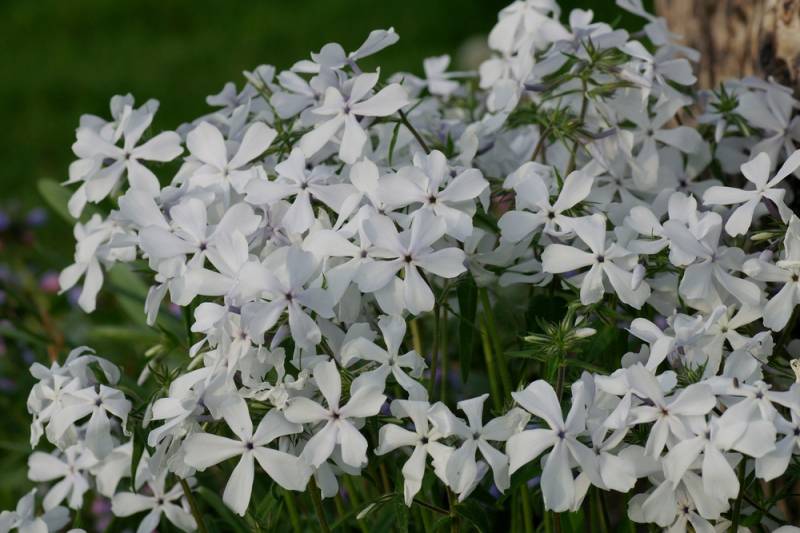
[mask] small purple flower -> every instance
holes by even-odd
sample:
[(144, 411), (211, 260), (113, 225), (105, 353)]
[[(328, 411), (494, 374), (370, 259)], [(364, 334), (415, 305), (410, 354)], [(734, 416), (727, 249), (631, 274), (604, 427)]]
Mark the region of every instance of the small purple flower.
[(26, 224), (31, 227), (35, 228), (40, 227), (46, 223), (48, 218), (47, 212), (44, 208), (38, 207), (28, 212), (26, 216)]
[(67, 300), (71, 306), (77, 306), (81, 293), (81, 287), (74, 287), (67, 292)]
[(57, 272), (52, 271), (48, 271), (43, 274), (39, 281), (39, 285), (40, 289), (46, 293), (50, 294), (54, 294), (58, 293), (60, 289), (59, 280), (59, 276)]
[(27, 365), (31, 365), (32, 364), (36, 361), (36, 357), (33, 351), (27, 348), (26, 348), (21, 351), (21, 355), (23, 360)]
[(13, 380), (4, 377), (0, 377), (0, 392), (8, 392), (10, 393), (16, 391), (18, 385)]

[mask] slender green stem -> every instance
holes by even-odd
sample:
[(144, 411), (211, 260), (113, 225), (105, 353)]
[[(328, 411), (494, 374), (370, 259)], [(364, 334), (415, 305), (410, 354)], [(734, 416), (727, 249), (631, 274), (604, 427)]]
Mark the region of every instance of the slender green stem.
[[(585, 118), (588, 107), (588, 98), (586, 93), (587, 89), (587, 83), (585, 78), (581, 78), (582, 86), (582, 97), (581, 108), (579, 118), (579, 123), (583, 125)], [(566, 171), (565, 176), (572, 172), (575, 168), (577, 152), (579, 144), (578, 138), (576, 138), (573, 145)]]
[(452, 491), (448, 486), (447, 491), (448, 501), (450, 520), (450, 525), (451, 533), (458, 533), (460, 530), (460, 525), (458, 520), (458, 516), (455, 510), (455, 504), (454, 502), (455, 498)]
[(524, 482), (520, 488), (520, 496), (522, 507), (523, 521), (523, 525), (525, 533), (534, 533), (533, 522), (533, 517), (530, 496), (527, 485)]
[(321, 533), (330, 533), (330, 528), (327, 522), (324, 509), (322, 505), (320, 489), (317, 486), (313, 476), (309, 483), (308, 490), (320, 528)]
[(553, 533), (553, 513), (550, 511), (545, 511), (544, 514), (544, 518), (545, 532), (548, 533)]
[(424, 354), (424, 351), (422, 343), (422, 339), (419, 326), (419, 323), (417, 319), (412, 319), (410, 322), (410, 328), (412, 336), (412, 345), (417, 354), (421, 356)]
[(480, 331), (480, 333), (489, 382), (493, 406), (496, 411), (500, 410), (502, 406), (502, 400), (499, 392), (498, 379), (497, 379), (491, 343), (489, 339), (489, 335), (487, 330), (485, 317), (482, 317)]
[(202, 513), (201, 513), (188, 482), (182, 478), (178, 478), (185, 496), (189, 504), (191, 512), (196, 522), (198, 531), (201, 533), (207, 533), (207, 529), (203, 520)]
[(440, 306), (438, 302), (434, 305), (433, 312), (434, 323), (433, 340), (431, 354), (430, 379), (429, 386), (429, 397), (433, 398), (434, 396), (436, 379), (438, 368), (438, 358), (440, 339)]
[(289, 490), (283, 489), (284, 499), (292, 528), (295, 533), (301, 533), (302, 531), (299, 514), (298, 513), (293, 494)]
[(602, 494), (601, 490), (596, 487), (592, 489), (593, 493), (593, 501), (596, 511), (597, 515), (597, 519), (599, 527), (601, 533), (608, 533), (609, 531), (608, 524), (605, 513), (605, 508), (604, 503), (602, 499)]
[(546, 138), (549, 133), (549, 128), (545, 128), (544, 130), (540, 132), (541, 134), (533, 153), (531, 157), (531, 161), (535, 161), (544, 147), (545, 146)]
[(414, 498), (413, 502), (418, 505), (434, 512), (445, 515), (449, 515), (450, 511), (439, 507), (424, 501), (418, 498)]
[(560, 402), (563, 394), (566, 370), (566, 367), (561, 361), (557, 369), (556, 394), (558, 399)]
[(479, 288), (479, 295), (486, 320), (486, 324), (491, 342), (494, 349), (494, 354), (497, 365), (500, 382), (502, 386), (504, 399), (510, 395), (512, 387), (509, 369), (506, 361), (502, 344), (498, 335), (492, 307), (489, 299), (488, 290), (484, 287)]
[(425, 152), (428, 154), (432, 151), (430, 149), (418, 131), (413, 127), (405, 114), (402, 110), (398, 110), (398, 115), (399, 113), (401, 123), (410, 131)]
[(746, 462), (743, 458), (739, 465), (738, 469), (739, 485), (740, 483), (739, 493), (734, 503), (731, 520), (731, 531), (737, 532), (739, 527), (742, 503), (745, 491), (744, 480), (745, 482), (745, 466)]
[(765, 507), (757, 502), (746, 494), (744, 494), (744, 499), (756, 508), (766, 516), (779, 524), (783, 525), (787, 525), (788, 523), (785, 518), (780, 518)]
[(440, 326), (441, 330), (441, 362), (442, 372), (441, 381), (440, 400), (444, 402), (446, 398), (446, 393), (448, 378), (448, 347), (447, 324), (447, 315), (448, 311), (447, 306), (443, 306), (441, 310), (442, 317)]

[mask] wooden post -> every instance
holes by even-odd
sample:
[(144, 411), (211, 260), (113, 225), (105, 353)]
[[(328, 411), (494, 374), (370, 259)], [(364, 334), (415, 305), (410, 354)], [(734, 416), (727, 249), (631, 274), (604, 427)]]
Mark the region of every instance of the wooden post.
[(657, 13), (666, 19), (671, 31), (684, 36), (683, 44), (696, 48), (702, 55), (698, 76), (701, 87), (710, 88), (729, 78), (751, 75), (768, 78), (793, 88), (800, 95), (800, 0), (655, 0)]

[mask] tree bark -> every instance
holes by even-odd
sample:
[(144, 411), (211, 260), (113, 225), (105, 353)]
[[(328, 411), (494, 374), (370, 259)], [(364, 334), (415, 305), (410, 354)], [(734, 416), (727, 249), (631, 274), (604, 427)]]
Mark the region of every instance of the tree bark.
[(698, 78), (702, 88), (713, 88), (726, 79), (751, 75), (768, 78), (794, 89), (796, 95), (800, 93), (800, 0), (655, 0), (657, 12), (666, 19), (671, 30), (684, 37), (683, 43), (696, 49), (703, 55), (698, 70)]

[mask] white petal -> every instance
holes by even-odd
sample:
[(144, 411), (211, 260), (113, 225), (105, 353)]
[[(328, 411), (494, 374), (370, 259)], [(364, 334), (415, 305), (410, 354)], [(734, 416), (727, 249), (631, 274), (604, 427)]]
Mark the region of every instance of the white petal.
[(250, 502), (254, 477), (254, 459), (252, 453), (246, 453), (242, 457), (237, 465), (234, 469), (226, 485), (223, 495), (223, 502), (236, 513), (243, 517)]

